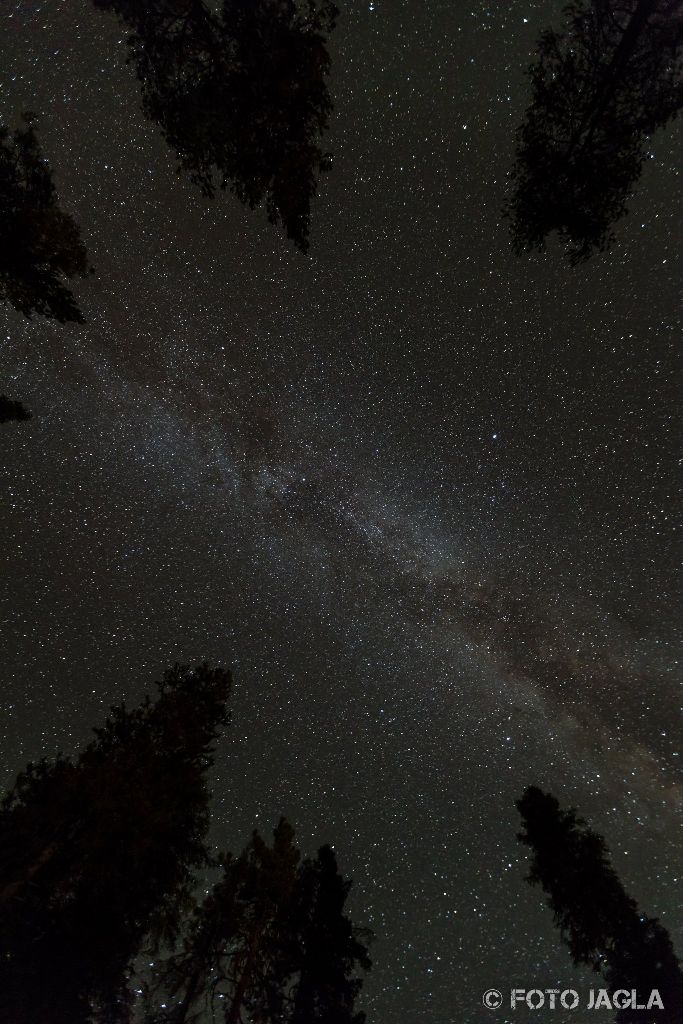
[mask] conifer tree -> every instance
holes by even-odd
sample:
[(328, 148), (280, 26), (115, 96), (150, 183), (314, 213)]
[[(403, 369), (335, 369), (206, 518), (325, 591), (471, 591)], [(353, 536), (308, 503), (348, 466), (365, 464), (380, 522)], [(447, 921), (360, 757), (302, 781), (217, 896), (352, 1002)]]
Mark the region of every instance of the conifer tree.
[[(658, 921), (641, 914), (634, 899), (629, 896), (611, 865), (604, 837), (589, 830), (573, 809), (563, 811), (554, 797), (530, 786), (517, 804), (525, 829), (517, 838), (533, 852), (528, 882), (542, 887), (563, 940), (569, 948), (574, 964), (585, 964), (603, 975), (610, 992), (635, 989), (646, 999), (655, 988), (660, 993), (665, 1010), (656, 1010), (656, 1019), (665, 1024), (680, 1024), (683, 1019), (683, 975), (668, 933)], [(618, 1011), (617, 1024), (645, 1024), (646, 1012), (632, 1008), (625, 1008)]]
[(83, 317), (74, 297), (63, 280), (85, 275), (89, 272), (85, 248), (80, 237), (80, 231), (73, 218), (62, 210), (58, 203), (51, 170), (40, 149), (33, 125), (33, 118), (26, 114), (23, 126), (11, 134), (7, 126), (0, 126), (0, 300), (9, 304), (29, 318), (36, 314), (62, 322), (83, 322)]
[(26, 421), (32, 417), (31, 412), (25, 407), (23, 403), (15, 400), (10, 400), (6, 395), (0, 395), (0, 423), (12, 421)]
[(180, 953), (170, 958), (163, 972), (157, 1003), (166, 1007), (150, 1014), (145, 1024), (198, 1024), (204, 1013), (219, 1014), (226, 1024), (363, 1024), (364, 1014), (354, 1012), (354, 1003), (363, 983), (354, 975), (357, 967), (367, 970), (371, 965), (362, 938), (343, 911), (351, 883), (341, 878), (331, 847), (322, 847), (315, 859), (300, 860), (291, 826), (283, 819), (274, 831), (272, 847), (256, 831), (244, 852), (238, 858), (224, 857), (221, 878), (195, 912)]
[(114, 707), (104, 726), (95, 730), (95, 738), (76, 760), (62, 757), (28, 766), (2, 804), (0, 822), (0, 1019), (15, 1024), (83, 1024), (87, 1021), (126, 1021), (132, 999), (128, 984), (129, 971), (144, 942), (173, 942), (184, 909), (189, 905), (196, 884), (195, 871), (208, 863), (205, 835), (209, 822), (207, 777), (219, 728), (227, 722), (226, 702), (231, 680), (226, 672), (203, 665), (194, 670), (177, 666), (163, 677), (156, 702), (147, 698), (138, 708)]
[(574, 0), (565, 8), (565, 26), (560, 32), (549, 28), (540, 36), (537, 57), (528, 72), (532, 89), (531, 102), (517, 137), (516, 161), (511, 174), (512, 192), (507, 208), (515, 251), (543, 248), (550, 233), (557, 232), (573, 265), (608, 247), (613, 239), (612, 225), (626, 212), (627, 202), (642, 169), (650, 135), (676, 115), (683, 102), (683, 21), (678, 0)]
[(251, 209), (264, 201), (269, 221), (282, 224), (288, 236), (305, 252), (308, 247), (311, 199), (317, 190), (319, 175), (329, 169), (331, 157), (320, 148), (320, 138), (327, 128), (332, 105), (326, 83), (330, 62), (326, 38), (334, 27), (338, 11), (331, 0), (225, 0), (219, 13), (202, 0), (93, 0), (98, 7), (114, 12), (129, 31), (129, 54), (141, 85), (144, 112), (159, 125), (167, 142), (194, 183), (209, 197), (219, 188), (228, 188)]

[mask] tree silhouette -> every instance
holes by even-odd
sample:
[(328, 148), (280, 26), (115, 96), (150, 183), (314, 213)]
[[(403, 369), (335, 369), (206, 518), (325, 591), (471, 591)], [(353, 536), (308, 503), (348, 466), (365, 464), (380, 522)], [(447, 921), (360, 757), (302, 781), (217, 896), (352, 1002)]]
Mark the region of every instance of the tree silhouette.
[(162, 985), (168, 993), (165, 1011), (156, 1010), (146, 1018), (147, 1024), (191, 1024), (200, 1020), (203, 1013), (220, 1011), (225, 1024), (243, 1024), (247, 1021), (271, 1024), (363, 1024), (364, 1014), (354, 1013), (353, 1004), (363, 982), (354, 975), (357, 965), (366, 970), (371, 966), (365, 945), (343, 910), (351, 884), (340, 876), (331, 847), (322, 847), (315, 859), (301, 862), (291, 826), (283, 819), (274, 831), (272, 847), (256, 831), (244, 852), (237, 859), (227, 855), (222, 862), (222, 877), (195, 913), (180, 953), (169, 959), (162, 974)]
[[(657, 1019), (666, 1024), (683, 1021), (683, 976), (668, 933), (658, 921), (647, 917), (640, 912), (635, 901), (627, 894), (610, 863), (604, 838), (589, 830), (573, 809), (562, 811), (555, 797), (531, 786), (517, 803), (525, 830), (517, 837), (534, 852), (527, 881), (543, 888), (563, 940), (569, 948), (574, 964), (585, 964), (602, 973), (610, 992), (636, 989), (641, 999), (656, 988), (660, 993), (665, 1009), (657, 1011)], [(620, 1024), (643, 1024), (644, 1012), (633, 1008), (619, 1009), (616, 1020)]]
[(0, 395), (0, 424), (11, 421), (25, 421), (32, 418), (32, 414), (21, 402), (8, 399), (5, 395)]
[(207, 773), (212, 761), (212, 749), (219, 727), (227, 722), (226, 703), (231, 679), (226, 672), (203, 665), (193, 670), (175, 666), (158, 685), (158, 698), (129, 711), (124, 704), (113, 708), (104, 726), (76, 761), (62, 757), (27, 767), (1, 805), (0, 825), (0, 1019), (17, 1024), (79, 1024), (88, 1021), (125, 1021), (132, 998), (126, 976), (144, 941), (172, 941), (195, 884), (194, 870), (208, 863), (204, 837), (209, 823)]
[(371, 965), (365, 943), (371, 939), (370, 932), (353, 929), (343, 910), (351, 885), (339, 874), (334, 853), (329, 846), (323, 846), (314, 861), (305, 861), (300, 879), (299, 914), (299, 946), (293, 959), (293, 968), (299, 972), (291, 1010), (290, 1024), (363, 1024), (366, 1014), (353, 1012), (354, 1003), (363, 983), (351, 975), (357, 963), (363, 970), (369, 970)]
[[(96, 6), (114, 12), (129, 30), (129, 55), (140, 79), (145, 114), (158, 123), (167, 142), (177, 155), (180, 166), (208, 197), (227, 187), (251, 209), (263, 202), (270, 222), (282, 224), (287, 234), (304, 253), (309, 249), (310, 203), (317, 190), (319, 175), (331, 167), (331, 156), (319, 147), (333, 109), (326, 82), (330, 66), (326, 35), (333, 30), (338, 11), (332, 0), (225, 0), (220, 14), (215, 13), (201, 0), (93, 0)], [(13, 133), (0, 124), (0, 298), (29, 318), (36, 314), (62, 322), (84, 322), (83, 315), (64, 280), (91, 273), (77, 223), (58, 206), (51, 170), (40, 150), (30, 114), (26, 114), (23, 127)], [(22, 404), (0, 399), (0, 421), (26, 419)]]
[(641, 172), (649, 135), (674, 117), (683, 102), (683, 20), (678, 0), (575, 0), (565, 9), (566, 25), (561, 33), (548, 28), (540, 37), (537, 58), (528, 71), (532, 88), (531, 102), (517, 136), (516, 163), (511, 173), (512, 193), (505, 211), (510, 219), (513, 246), (517, 253), (544, 247), (547, 237), (556, 230), (573, 265), (608, 247), (613, 240), (612, 226), (626, 211), (629, 196)]
[(319, 139), (327, 128), (332, 105), (325, 81), (330, 65), (326, 36), (333, 28), (338, 11), (331, 0), (225, 0), (220, 13), (215, 13), (201, 0), (153, 0), (142, 5), (138, 0), (94, 0), (96, 6), (114, 12), (129, 30), (130, 57), (140, 80), (145, 114), (160, 125), (164, 137), (184, 169), (207, 196), (213, 196), (217, 187), (227, 188), (252, 209), (264, 200), (269, 221), (282, 224), (288, 236), (305, 252), (308, 247), (311, 197), (316, 193), (319, 174), (330, 168), (330, 156), (320, 148)]
[(41, 153), (35, 133), (31, 115), (24, 115), (24, 125), (11, 135), (7, 127), (0, 126), (0, 300), (8, 303), (29, 318), (36, 314), (62, 322), (83, 322), (83, 317), (73, 296), (64, 283), (64, 278), (86, 275), (89, 270), (85, 251), (76, 222), (58, 206), (51, 168)]

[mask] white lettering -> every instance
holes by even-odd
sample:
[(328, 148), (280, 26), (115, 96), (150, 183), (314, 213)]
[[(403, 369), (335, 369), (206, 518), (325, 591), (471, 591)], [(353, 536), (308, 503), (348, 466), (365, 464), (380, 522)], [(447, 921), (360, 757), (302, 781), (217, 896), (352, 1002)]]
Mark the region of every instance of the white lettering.
[(525, 989), (511, 989), (511, 1008), (515, 1010), (517, 1002), (525, 1000)]
[[(536, 989), (527, 991), (526, 1000), (527, 1006), (532, 1010), (541, 1008), (544, 1004), (545, 1001), (543, 991)], [(538, 1001), (535, 1006), (532, 997), (538, 998)]]
[(632, 994), (625, 990), (616, 990), (613, 994), (612, 1000), (614, 1009), (626, 1009), (632, 1007)]

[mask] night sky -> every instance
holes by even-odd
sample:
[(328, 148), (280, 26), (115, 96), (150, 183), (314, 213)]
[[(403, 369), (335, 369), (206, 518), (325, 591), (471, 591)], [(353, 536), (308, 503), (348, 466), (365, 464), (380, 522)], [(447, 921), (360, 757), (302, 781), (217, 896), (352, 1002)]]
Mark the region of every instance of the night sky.
[[(515, 259), (500, 215), (517, 127), (528, 99), (524, 73), (541, 27), (558, 21), (560, 2), (458, 3), (453, 0), (345, 0), (332, 42), (334, 115), (327, 142), (336, 157), (313, 208), (310, 255), (304, 257), (259, 211), (247, 211), (228, 193), (206, 201), (181, 174), (155, 126), (144, 119), (121, 27), (87, 0), (6, 0), (0, 12), (1, 116), (9, 124), (31, 109), (65, 209), (79, 221), (96, 274), (74, 289), (88, 324), (60, 326), (2, 309), (2, 392), (27, 403), (35, 418), (1, 428), (2, 776), (7, 785), (30, 758), (78, 750), (114, 701), (137, 702), (169, 665), (207, 660), (234, 669), (233, 722), (219, 748), (215, 781), (214, 842), (240, 850), (255, 824), (268, 832), (285, 813), (307, 853), (329, 840), (353, 883), (352, 917), (377, 933), (363, 1003), (370, 1024), (474, 1024), (507, 1018), (480, 1005), (485, 988), (579, 987), (585, 994), (596, 980), (574, 973), (539, 891), (528, 887), (515, 801), (531, 783), (550, 790), (606, 836), (616, 869), (645, 912), (660, 917), (683, 955), (680, 717), (674, 484), (678, 441), (675, 368), (681, 329), (682, 125), (653, 137), (647, 167), (612, 251), (572, 270), (554, 245), (546, 254)], [(553, 1021), (609, 1020), (610, 1013), (554, 1012)]]

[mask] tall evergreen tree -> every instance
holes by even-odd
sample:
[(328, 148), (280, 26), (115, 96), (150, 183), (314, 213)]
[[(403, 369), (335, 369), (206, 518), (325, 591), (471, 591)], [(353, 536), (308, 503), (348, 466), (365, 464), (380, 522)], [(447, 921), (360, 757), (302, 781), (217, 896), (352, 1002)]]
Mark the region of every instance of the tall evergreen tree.
[(59, 207), (51, 170), (40, 149), (30, 115), (25, 115), (23, 126), (12, 134), (6, 126), (0, 126), (0, 300), (8, 303), (29, 318), (36, 314), (62, 322), (83, 322), (83, 317), (72, 293), (63, 280), (86, 275), (89, 271), (85, 249), (76, 222)]
[[(534, 852), (528, 882), (542, 887), (563, 940), (568, 946), (574, 963), (587, 965), (603, 975), (610, 992), (636, 989), (642, 998), (657, 988), (665, 1009), (657, 1011), (657, 1019), (664, 1024), (680, 1024), (683, 1019), (683, 975), (668, 933), (658, 921), (641, 914), (634, 899), (628, 895), (611, 865), (603, 837), (589, 830), (573, 809), (563, 811), (554, 797), (530, 786), (517, 804), (525, 830), (517, 837)], [(619, 1009), (616, 1021), (620, 1024), (643, 1024), (646, 1014), (636, 1009)]]
[(11, 421), (26, 421), (32, 417), (31, 412), (20, 402), (15, 400), (11, 400), (4, 395), (0, 395), (0, 424)]
[(93, 0), (98, 7), (113, 11), (129, 30), (130, 57), (141, 84), (144, 112), (158, 124), (182, 167), (208, 197), (218, 188), (228, 188), (251, 209), (264, 201), (269, 221), (282, 224), (287, 234), (304, 252), (308, 247), (311, 199), (317, 189), (319, 174), (330, 168), (330, 156), (320, 148), (319, 139), (327, 128), (332, 105), (326, 83), (330, 65), (326, 35), (333, 29), (338, 11), (331, 0), (226, 0), (217, 14), (202, 0)]
[(370, 933), (354, 928), (343, 910), (352, 884), (340, 875), (334, 853), (329, 846), (322, 846), (314, 860), (305, 861), (300, 875), (298, 904), (299, 944), (290, 963), (299, 978), (292, 994), (290, 1024), (364, 1024), (365, 1013), (354, 1013), (354, 1004), (363, 984), (355, 974), (356, 966), (369, 971), (371, 964), (365, 942), (371, 938)]
[(231, 680), (226, 672), (203, 665), (193, 670), (176, 666), (158, 685), (158, 698), (132, 710), (117, 706), (86, 750), (75, 761), (62, 757), (27, 767), (1, 805), (0, 827), (0, 1019), (16, 1024), (85, 1024), (94, 1015), (98, 1021), (126, 1020), (131, 999), (127, 983), (129, 969), (144, 941), (172, 941), (195, 884), (195, 870), (209, 862), (204, 840), (209, 821), (207, 774), (218, 729), (227, 722), (226, 702)]
[(528, 71), (532, 89), (531, 103), (518, 133), (515, 165), (511, 174), (512, 192), (507, 208), (515, 251), (544, 248), (547, 237), (557, 231), (573, 265), (608, 247), (613, 239), (612, 226), (625, 212), (629, 196), (641, 172), (650, 134), (673, 118), (683, 103), (683, 21), (678, 0), (573, 0), (565, 9), (566, 27), (560, 32), (548, 29), (540, 36), (537, 58)]
[(367, 970), (371, 966), (366, 947), (343, 910), (351, 884), (340, 876), (333, 851), (323, 846), (315, 859), (300, 861), (291, 826), (283, 819), (274, 831), (272, 847), (255, 831), (249, 845), (238, 858), (224, 857), (221, 878), (196, 911), (179, 954), (168, 959), (159, 990), (169, 993), (162, 1000), (166, 1007), (149, 1014), (146, 1024), (197, 1024), (207, 1012), (219, 1013), (226, 1024), (363, 1024), (364, 1014), (354, 1012), (354, 1002), (363, 982), (354, 975), (357, 967)]

